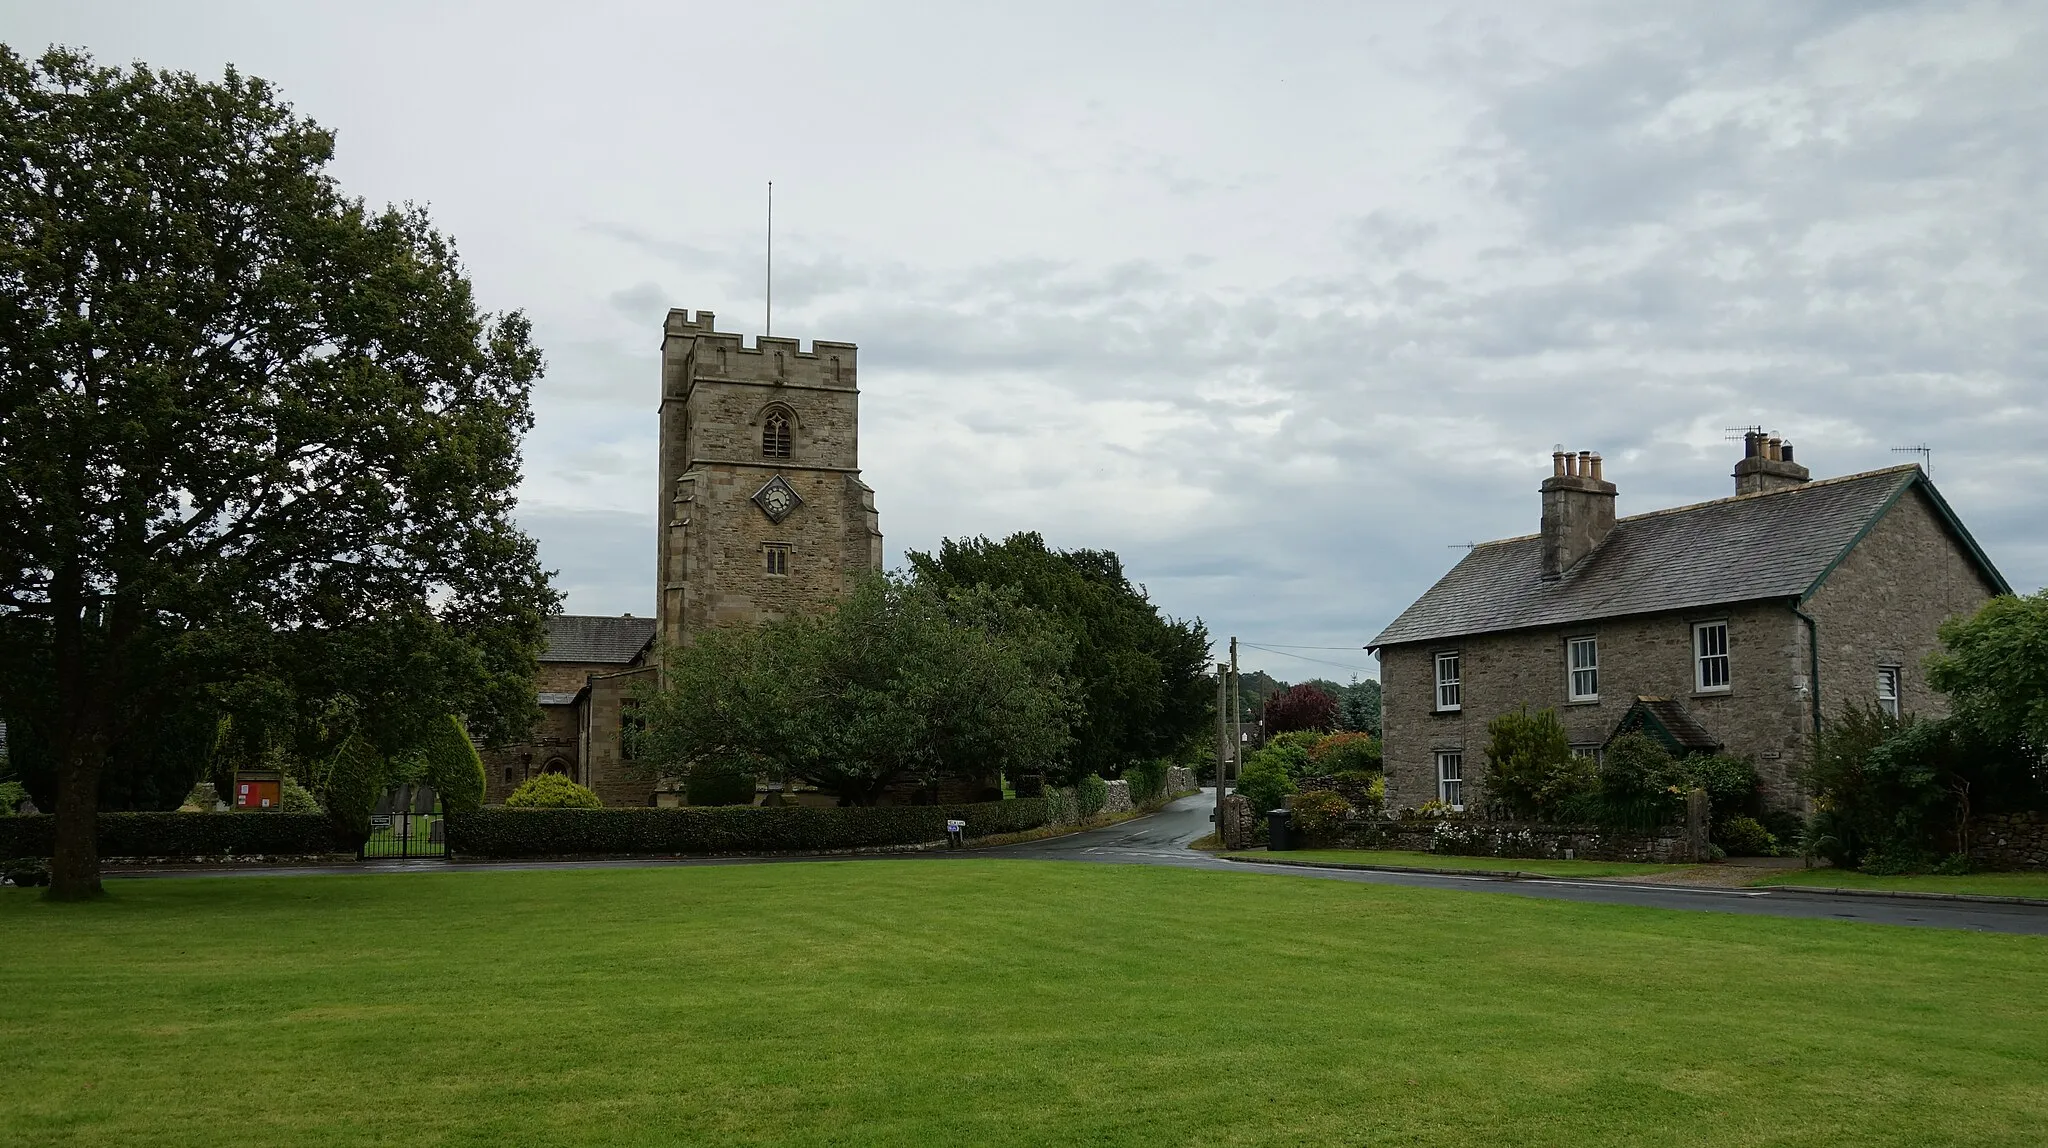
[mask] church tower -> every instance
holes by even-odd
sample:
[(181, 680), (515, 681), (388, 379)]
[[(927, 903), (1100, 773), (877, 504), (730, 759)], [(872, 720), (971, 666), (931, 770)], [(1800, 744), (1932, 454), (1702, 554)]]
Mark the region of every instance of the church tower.
[(706, 628), (753, 624), (830, 604), (846, 594), (859, 576), (883, 567), (882, 541), (873, 492), (860, 478), (859, 461), (856, 345), (815, 339), (806, 353), (797, 340), (762, 336), (747, 348), (740, 335), (715, 332), (712, 312), (674, 309), (665, 318), (661, 365), (658, 528), (657, 639), (678, 644)]

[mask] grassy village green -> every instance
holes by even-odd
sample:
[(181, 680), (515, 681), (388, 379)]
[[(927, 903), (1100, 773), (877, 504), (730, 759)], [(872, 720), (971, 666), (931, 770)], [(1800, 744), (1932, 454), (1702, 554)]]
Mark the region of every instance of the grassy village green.
[(2039, 938), (1641, 909), (1228, 873), (1048, 862), (910, 860), (719, 867), (113, 882), (110, 900), (64, 907), (0, 889), (0, 1142), (50, 1145), (489, 1144), (1641, 1144), (1647, 1136), (1708, 1145), (2034, 1144), (2048, 1116), (2038, 1068), (2048, 1047), (2048, 941)]

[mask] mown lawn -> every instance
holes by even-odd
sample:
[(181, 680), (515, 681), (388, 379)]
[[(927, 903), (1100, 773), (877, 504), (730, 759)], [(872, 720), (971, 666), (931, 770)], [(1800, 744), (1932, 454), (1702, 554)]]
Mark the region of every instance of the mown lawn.
[(1855, 871), (1824, 868), (1811, 870), (1797, 869), (1776, 873), (1752, 883), (1757, 886), (1774, 885), (1796, 885), (1831, 888), (1880, 889), (1943, 893), (1959, 893), (2048, 899), (2048, 873), (1984, 873), (1953, 876), (1918, 875), (1876, 876)]
[(1297, 876), (989, 859), (427, 875), (125, 881), (104, 904), (56, 907), (9, 889), (0, 899), (0, 1145), (996, 1144), (2037, 1145), (2048, 1122), (2048, 939), (1641, 909), (1313, 880)]
[(1224, 854), (1231, 857), (1261, 860), (1423, 868), (1526, 872), (1562, 877), (1595, 877), (1640, 876), (1663, 873), (1695, 867), (1689, 865), (1457, 856), (1408, 851), (1386, 851), (1347, 849), (1275, 851), (1252, 851)]

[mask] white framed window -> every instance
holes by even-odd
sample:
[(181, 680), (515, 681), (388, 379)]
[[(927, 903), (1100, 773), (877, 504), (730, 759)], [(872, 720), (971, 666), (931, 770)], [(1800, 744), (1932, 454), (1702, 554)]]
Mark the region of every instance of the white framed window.
[(1597, 764), (1603, 760), (1603, 748), (1596, 744), (1581, 744), (1571, 746), (1571, 752), (1575, 758), (1591, 759)]
[(1897, 717), (1901, 714), (1902, 668), (1898, 666), (1880, 666), (1877, 670), (1876, 682), (1878, 706), (1888, 715)]
[(1568, 639), (1568, 681), (1569, 701), (1597, 701), (1599, 692), (1597, 640), (1591, 636)]
[(1435, 708), (1439, 713), (1461, 710), (1461, 661), (1459, 652), (1452, 651), (1435, 654), (1436, 702)]
[(1438, 751), (1436, 756), (1439, 785), (1439, 800), (1457, 809), (1463, 809), (1462, 751)]
[(766, 559), (766, 573), (771, 576), (787, 576), (789, 569), (790, 546), (786, 544), (769, 544), (764, 547)]
[(1728, 625), (1726, 621), (1697, 623), (1693, 627), (1693, 644), (1695, 659), (1695, 689), (1704, 692), (1729, 690), (1731, 683), (1728, 638)]

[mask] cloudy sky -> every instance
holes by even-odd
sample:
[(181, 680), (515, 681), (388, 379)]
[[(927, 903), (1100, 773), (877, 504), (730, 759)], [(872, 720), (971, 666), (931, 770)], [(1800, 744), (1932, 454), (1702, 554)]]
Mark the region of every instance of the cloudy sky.
[(111, 4), (0, 3), (0, 36), (21, 51), (60, 43), (213, 75), (228, 63), (274, 81), (298, 108), (339, 133), (338, 177), (369, 200), (422, 202), (457, 240), (487, 306), (530, 313), (547, 356), (521, 511), (576, 613), (652, 612), (656, 349), (667, 306), (713, 309), (727, 331), (761, 330), (764, 182), (776, 181), (776, 331), (861, 344), (865, 478), (877, 489), (892, 562), (943, 537), (1039, 529), (1056, 545), (1113, 548), (1166, 611), (1298, 656), (1249, 651), (1246, 661), (1289, 679), (1372, 668), (1358, 647), (1477, 540), (1533, 532), (1552, 446), (1602, 451), (1626, 514), (1732, 493), (1730, 428), (1755, 422), (1787, 435), (1818, 478), (1903, 462), (1895, 446), (1930, 445), (1936, 481), (2017, 589), (2048, 584), (2048, 5), (2036, 4), (1060, 4)]

